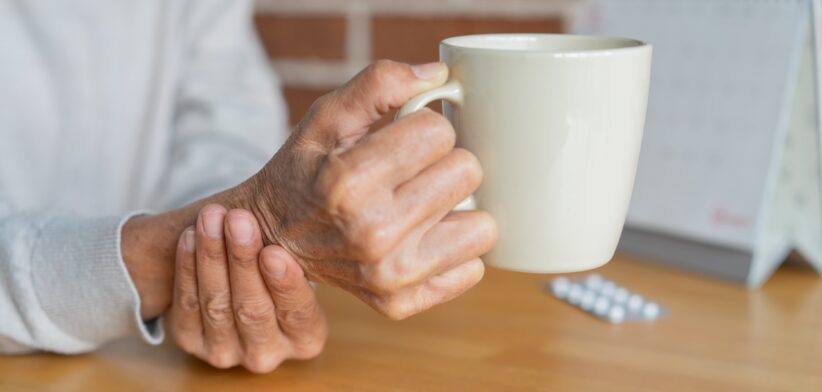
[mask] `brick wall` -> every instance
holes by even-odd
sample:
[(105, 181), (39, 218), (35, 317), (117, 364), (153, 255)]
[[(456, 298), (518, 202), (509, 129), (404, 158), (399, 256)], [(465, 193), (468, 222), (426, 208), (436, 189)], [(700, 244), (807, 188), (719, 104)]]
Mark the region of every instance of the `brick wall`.
[(257, 0), (256, 26), (275, 69), (282, 80), (292, 123), (296, 123), (303, 115), (314, 99), (344, 82), (373, 60), (383, 58), (414, 63), (419, 63), (437, 60), (437, 43), (444, 38), (455, 35), (500, 32), (561, 32), (573, 9), (573, 0)]

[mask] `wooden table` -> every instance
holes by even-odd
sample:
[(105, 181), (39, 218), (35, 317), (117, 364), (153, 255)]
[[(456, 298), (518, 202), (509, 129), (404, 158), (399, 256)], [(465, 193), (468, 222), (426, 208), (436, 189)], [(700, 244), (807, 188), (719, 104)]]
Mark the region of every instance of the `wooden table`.
[(799, 267), (784, 267), (759, 291), (750, 291), (731, 284), (639, 262), (620, 255), (600, 273), (664, 304), (670, 311), (668, 318), (652, 323), (607, 324), (545, 294), (542, 284), (548, 277), (489, 269), (483, 282), (461, 298), (399, 323), (387, 321), (339, 290), (323, 287), (318, 290), (330, 320), (331, 332), (324, 354), (308, 362), (288, 362), (270, 375), (253, 375), (241, 369), (223, 371), (212, 369), (176, 350), (173, 346), (148, 347), (134, 338), (114, 343), (94, 354), (72, 357), (45, 355), (0, 358), (0, 391), (51, 389), (63, 391), (177, 391), (336, 390), (377, 391), (582, 390), (749, 391), (753, 390), (822, 391), (822, 278)]

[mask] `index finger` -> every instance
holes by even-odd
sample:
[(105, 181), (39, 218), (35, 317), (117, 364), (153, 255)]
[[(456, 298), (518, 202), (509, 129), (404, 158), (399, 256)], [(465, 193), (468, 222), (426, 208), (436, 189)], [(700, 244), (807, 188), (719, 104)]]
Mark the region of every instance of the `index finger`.
[(377, 131), (366, 136), (358, 144), (338, 155), (348, 169), (367, 172), (374, 178), (384, 179), (395, 187), (414, 177), (419, 172), (436, 162), (454, 148), (456, 136), (453, 127), (444, 117), (428, 109), (422, 109), (398, 120)]
[(258, 263), (258, 256), (263, 246), (258, 222), (249, 211), (238, 209), (228, 212), (225, 221), (227, 238), (226, 243), (228, 251), (230, 289), (236, 325), (245, 351), (253, 351), (257, 350), (268, 351), (273, 350), (277, 343), (277, 321), (274, 311), (274, 305), (261, 275)]

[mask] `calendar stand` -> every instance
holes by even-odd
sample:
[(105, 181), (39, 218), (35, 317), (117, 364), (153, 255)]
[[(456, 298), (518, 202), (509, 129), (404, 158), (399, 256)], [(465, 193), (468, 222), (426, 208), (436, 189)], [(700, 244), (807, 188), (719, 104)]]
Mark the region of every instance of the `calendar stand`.
[(583, 3), (574, 28), (579, 33), (625, 36), (646, 41), (655, 47), (645, 133), (634, 192), (619, 248), (664, 263), (745, 283), (751, 287), (759, 287), (794, 249), (822, 273), (822, 164), (820, 144), (819, 61), (820, 14), (819, 0), (727, 0), (705, 1), (681, 0), (592, 0)]

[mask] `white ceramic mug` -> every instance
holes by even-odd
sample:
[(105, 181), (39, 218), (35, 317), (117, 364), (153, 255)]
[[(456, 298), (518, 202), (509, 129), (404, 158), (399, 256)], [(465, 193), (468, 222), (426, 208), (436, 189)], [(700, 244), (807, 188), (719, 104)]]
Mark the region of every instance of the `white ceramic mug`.
[(499, 225), (499, 239), (494, 249), (482, 258), (489, 264), (506, 269), (530, 272), (570, 272), (600, 267), (612, 258), (624, 224), (634, 180), (644, 125), (650, 74), (651, 46), (635, 40), (605, 37), (541, 34), (491, 34), (448, 38), (440, 43), (440, 59), (450, 67), (450, 81), (445, 85), (415, 97), (400, 110), (398, 117), (417, 110), (434, 100), (444, 99), (443, 112), (457, 130), (457, 143), (477, 156), (484, 170), (484, 180), (474, 195), (477, 208), (490, 212)]

